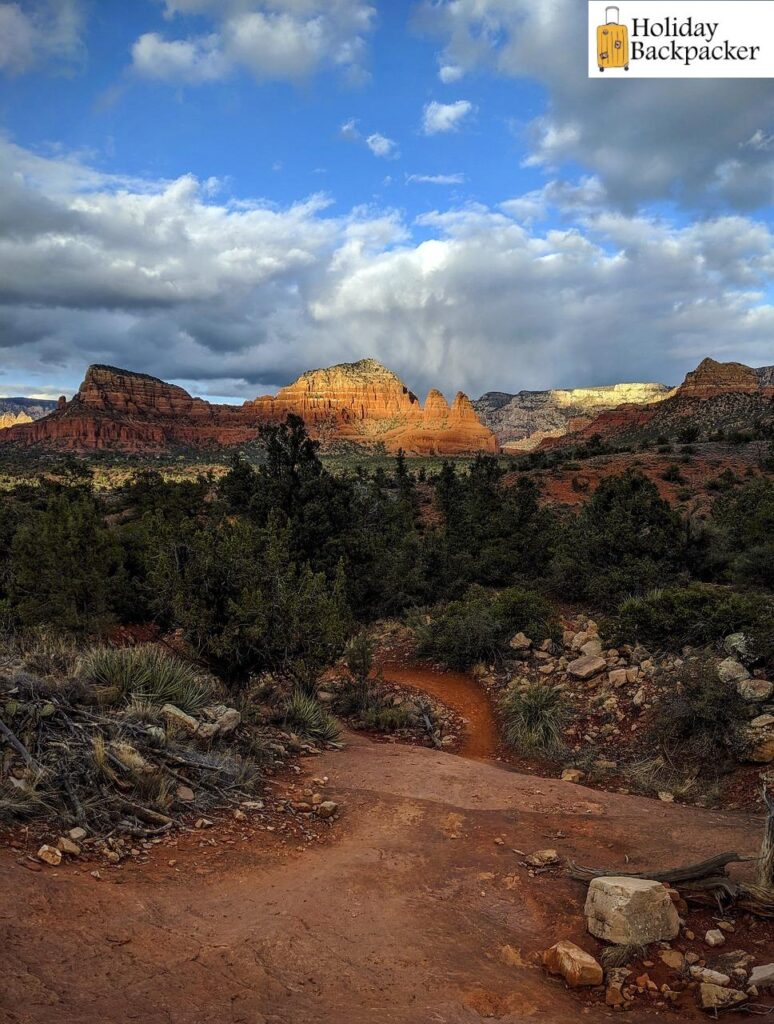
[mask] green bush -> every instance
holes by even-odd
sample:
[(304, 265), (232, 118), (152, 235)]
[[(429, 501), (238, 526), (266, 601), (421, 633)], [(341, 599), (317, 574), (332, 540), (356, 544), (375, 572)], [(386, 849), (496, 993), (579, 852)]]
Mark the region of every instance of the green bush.
[(521, 753), (554, 757), (559, 755), (564, 748), (563, 729), (569, 719), (568, 710), (561, 692), (546, 683), (532, 682), (522, 690), (511, 690), (501, 699), (500, 708), (503, 721), (503, 733), (507, 743)]
[(685, 664), (677, 677), (674, 689), (659, 702), (651, 718), (644, 736), (644, 742), (649, 751), (658, 751), (667, 763), (680, 766), (693, 765), (709, 771), (722, 771), (737, 760), (744, 748), (744, 731), (747, 720), (747, 706), (734, 687), (720, 681), (715, 663), (709, 659), (696, 659)]
[(321, 742), (335, 742), (340, 737), (340, 728), (337, 722), (315, 698), (297, 688), (292, 694), (285, 708), (284, 719), (285, 728), (306, 738)]
[(615, 614), (603, 623), (602, 632), (606, 642), (613, 646), (628, 643), (640, 642), (647, 646), (668, 648), (713, 643), (734, 632), (774, 630), (774, 600), (763, 594), (742, 594), (720, 587), (699, 583), (684, 587), (673, 587), (654, 590), (641, 597), (632, 597), (622, 603)]
[(77, 672), (79, 677), (95, 685), (108, 694), (108, 699), (138, 701), (159, 705), (170, 703), (189, 713), (194, 713), (213, 700), (213, 688), (212, 683), (190, 664), (154, 645), (147, 644), (125, 648), (102, 646), (89, 648), (78, 661)]
[(494, 595), (474, 586), (463, 599), (439, 606), (431, 612), (431, 622), (418, 626), (417, 633), (421, 653), (452, 667), (464, 669), (479, 661), (491, 661), (503, 654), (510, 638), (517, 632), (524, 631), (534, 642), (558, 635), (558, 623), (554, 606), (537, 592), (512, 587)]

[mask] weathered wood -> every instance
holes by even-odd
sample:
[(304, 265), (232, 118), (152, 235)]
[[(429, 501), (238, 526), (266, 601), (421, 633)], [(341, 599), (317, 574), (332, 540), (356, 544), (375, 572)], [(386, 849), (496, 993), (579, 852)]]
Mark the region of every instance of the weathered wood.
[(8, 743), (22, 758), (30, 769), (38, 773), (42, 770), (24, 745), (16, 736), (4, 722), (0, 718), (0, 733)]
[(772, 893), (772, 900), (774, 900), (774, 799), (768, 793), (767, 786), (763, 787), (763, 798), (767, 811), (767, 815), (764, 827), (764, 832), (756, 877), (756, 882), (759, 887)]
[(647, 879), (675, 884), (682, 882), (689, 882), (707, 878), (722, 872), (728, 864), (746, 862), (757, 858), (743, 857), (734, 851), (722, 853), (700, 863), (671, 869), (643, 869), (636, 871), (621, 870), (617, 868), (596, 868), (586, 867), (570, 862), (569, 867), (570, 878), (580, 881), (589, 881), (599, 877), (626, 877)]
[(149, 824), (159, 826), (168, 826), (172, 824), (173, 819), (168, 816), (152, 810), (124, 799), (119, 799), (117, 803), (121, 810)]

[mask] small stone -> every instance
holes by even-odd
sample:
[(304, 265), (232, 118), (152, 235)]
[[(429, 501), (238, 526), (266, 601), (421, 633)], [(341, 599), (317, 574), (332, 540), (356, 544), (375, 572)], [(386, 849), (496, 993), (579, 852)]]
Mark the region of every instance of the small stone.
[(58, 849), (44, 843), (37, 852), (37, 855), (39, 859), (52, 866), (58, 866), (62, 860), (62, 852)]
[(195, 823), (195, 829), (207, 829), (213, 827), (214, 823), (212, 820), (203, 817), (198, 819)]
[(85, 839), (87, 835), (87, 833), (85, 829), (81, 827), (76, 827), (69, 830), (67, 834), (72, 841), (78, 843)]
[(674, 970), (679, 971), (683, 969), (685, 957), (679, 950), (669, 949), (667, 950), (662, 950), (659, 954), (660, 959), (665, 965)]
[(63, 836), (58, 839), (57, 844), (57, 849), (61, 852), (73, 856), (79, 856), (81, 852), (81, 847), (69, 838)]
[(602, 645), (598, 639), (591, 639), (581, 646), (580, 651), (584, 656), (593, 657), (600, 657), (602, 653)]
[(601, 966), (592, 956), (570, 941), (564, 940), (559, 942), (543, 953), (543, 964), (549, 972), (563, 976), (570, 987), (580, 987), (601, 985), (603, 981), (603, 971)]
[(562, 771), (561, 780), (574, 783), (579, 784), (585, 777), (585, 773), (579, 769), (571, 768), (567, 768)]
[(717, 673), (722, 682), (731, 684), (735, 684), (742, 680), (749, 679), (750, 675), (748, 671), (740, 662), (733, 658), (729, 657), (720, 662), (717, 668)]
[(327, 800), (317, 805), (314, 810), (318, 817), (325, 819), (331, 818), (338, 810), (338, 804), (333, 801)]
[(705, 943), (711, 947), (715, 947), (722, 946), (726, 940), (723, 932), (718, 929), (712, 929), (707, 931), (704, 939)]
[(238, 821), (244, 821), (248, 818), (244, 811), (237, 809), (233, 813), (234, 819)]
[(713, 984), (701, 983), (699, 990), (699, 1004), (704, 1010), (730, 1008), (746, 1002), (747, 994), (738, 990), (726, 988)]
[(567, 667), (568, 673), (574, 677), (581, 680), (587, 680), (597, 675), (607, 667), (606, 661), (602, 657), (588, 656), (585, 655), (571, 662)]
[(730, 976), (714, 970), (697, 966), (691, 966), (689, 970), (691, 977), (704, 983), (725, 987), (729, 985), (731, 980)]
[(737, 690), (740, 696), (746, 701), (750, 703), (762, 703), (768, 701), (774, 694), (774, 683), (761, 679), (748, 679), (737, 682)]
[(626, 685), (628, 678), (628, 674), (626, 669), (615, 669), (608, 672), (608, 681), (610, 685), (616, 688)]
[(532, 640), (527, 637), (523, 632), (519, 632), (510, 640), (509, 645), (513, 650), (529, 650), (532, 646)]
[(200, 723), (194, 718), (172, 704), (165, 704), (161, 709), (161, 715), (167, 723), (168, 728), (176, 729), (186, 733), (193, 734), (197, 732)]
[(195, 798), (195, 793), (191, 788), (185, 785), (179, 785), (176, 790), (177, 799), (183, 802), (192, 802)]
[(760, 965), (753, 968), (749, 978), (749, 985), (764, 989), (769, 989), (774, 988), (774, 963), (770, 963), (765, 965)]
[(535, 852), (526, 857), (526, 863), (533, 867), (540, 868), (557, 864), (561, 861), (558, 852), (554, 849), (544, 849)]

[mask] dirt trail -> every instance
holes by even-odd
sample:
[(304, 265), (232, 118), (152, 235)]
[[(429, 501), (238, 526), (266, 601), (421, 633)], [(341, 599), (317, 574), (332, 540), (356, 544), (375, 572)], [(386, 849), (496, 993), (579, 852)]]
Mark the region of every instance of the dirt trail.
[[(490, 764), (428, 749), (387, 745), (350, 735), (347, 748), (303, 763), (311, 776), (329, 775), (328, 793), (345, 808), (328, 844), (304, 851), (246, 843), (229, 846), (196, 836), (178, 851), (160, 850), (151, 864), (101, 869), (101, 883), (82, 864), (30, 874), (6, 851), (0, 852), (0, 947), (3, 951), (0, 1021), (18, 1024), (126, 1024), (237, 1024), (475, 1024), (485, 1019), (556, 1024), (607, 1020), (611, 1015), (603, 1006), (586, 1010), (561, 982), (545, 978), (538, 965), (541, 950), (561, 937), (594, 949), (582, 925), (583, 888), (562, 878), (529, 878), (515, 852), (550, 846), (579, 861), (663, 865), (703, 858), (719, 849), (756, 850), (761, 824), (739, 815), (690, 809), (521, 775)], [(626, 1016), (629, 1021), (657, 1020), (655, 1013), (635, 1011)]]
[(424, 666), (408, 665), (392, 662), (382, 662), (379, 667), (385, 678), (414, 688), (437, 698), (460, 714), (466, 721), (466, 730), (459, 753), (465, 757), (477, 760), (493, 759), (496, 755), (499, 739), (499, 731), (489, 698), (483, 688), (467, 675), (459, 672), (435, 670)]

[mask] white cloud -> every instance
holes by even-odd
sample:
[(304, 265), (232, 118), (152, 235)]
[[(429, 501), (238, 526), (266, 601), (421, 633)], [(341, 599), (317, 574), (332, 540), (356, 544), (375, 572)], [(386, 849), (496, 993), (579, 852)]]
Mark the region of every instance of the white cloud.
[(452, 84), (458, 81), (464, 76), (465, 72), (463, 68), (454, 64), (442, 64), (439, 70), (438, 76), (442, 83), (447, 84)]
[(465, 175), (460, 173), (454, 174), (441, 174), (435, 175), (411, 174), (406, 176), (406, 183), (444, 185), (448, 186), (464, 184), (467, 180)]
[(82, 53), (82, 41), (83, 15), (79, 0), (37, 0), (37, 2), (17, 3), (0, 3), (0, 71), (12, 75), (21, 74), (43, 63), (55, 65), (79, 60)]
[[(170, 182), (108, 176), (71, 157), (43, 158), (0, 140), (0, 331), (5, 379), (34, 381), (36, 391), (74, 388), (89, 361), (107, 362), (191, 383), (196, 390), (249, 397), (290, 380), (304, 368), (373, 355), (394, 368), (415, 391), (435, 385), (452, 392), (594, 384), (634, 379), (676, 381), (705, 355), (757, 364), (770, 361), (774, 311), (764, 294), (774, 271), (774, 240), (768, 227), (748, 217), (717, 217), (686, 227), (611, 210), (594, 178), (572, 189), (560, 184), (507, 200), (497, 210), (479, 204), (435, 209), (412, 226), (397, 212), (366, 207), (335, 216), (328, 198), (319, 194), (281, 208), (259, 200), (224, 198), (225, 184), (187, 175)], [(562, 228), (534, 226), (543, 214)]]
[(368, 147), (375, 156), (386, 159), (393, 159), (399, 156), (397, 144), (394, 140), (390, 139), (379, 133), (373, 133), (366, 138), (366, 143)]
[(241, 68), (258, 79), (301, 80), (326, 67), (340, 69), (351, 84), (358, 84), (366, 79), (367, 38), (373, 29), (375, 8), (363, 0), (197, 0), (165, 0), (166, 17), (171, 21), (191, 15), (207, 16), (212, 22), (212, 31), (202, 34), (167, 39), (155, 32), (139, 36), (132, 49), (133, 69), (143, 77), (193, 84), (199, 84), (224, 78)]
[(460, 100), (453, 103), (446, 104), (435, 101), (429, 102), (425, 107), (423, 113), (423, 132), (428, 135), (458, 131), (464, 119), (473, 112), (474, 108), (472, 102), (465, 100)]
[(551, 169), (573, 161), (599, 176), (612, 201), (630, 208), (641, 201), (671, 199), (691, 207), (720, 208), (727, 203), (746, 210), (774, 203), (774, 150), (767, 143), (774, 127), (774, 92), (766, 80), (589, 80), (587, 72), (587, 5), (570, 0), (423, 0), (418, 17), (420, 26), (442, 39), (441, 65), (469, 71), (481, 67), (499, 75), (536, 79), (548, 90), (547, 110), (529, 124), (526, 139), (534, 164)]

